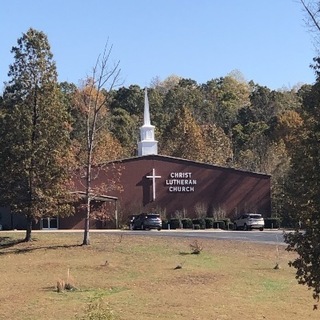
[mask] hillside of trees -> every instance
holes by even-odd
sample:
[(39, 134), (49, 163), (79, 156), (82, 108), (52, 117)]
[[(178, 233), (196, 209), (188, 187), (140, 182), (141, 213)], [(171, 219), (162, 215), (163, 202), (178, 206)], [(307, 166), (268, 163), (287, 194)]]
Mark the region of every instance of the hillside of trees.
[[(191, 79), (184, 79), (173, 74), (161, 82), (157, 77), (151, 81), (148, 92), (152, 124), (156, 126), (156, 138), (159, 143), (159, 154), (177, 157), (245, 170), (266, 173), (272, 175), (272, 215), (281, 218), (287, 226), (296, 223), (290, 215), (287, 199), (291, 196), (290, 192), (296, 197), (297, 190), (290, 184), (292, 172), (291, 167), (293, 160), (300, 164), (302, 159), (295, 160), (301, 140), (314, 125), (314, 119), (319, 115), (315, 110), (319, 96), (319, 82), (314, 85), (304, 85), (290, 89), (272, 90), (253, 81), (246, 81), (238, 70), (223, 77), (211, 79), (201, 84)], [(38, 99), (31, 110), (40, 107), (46, 99), (52, 101), (51, 107), (57, 106), (63, 126), (64, 133), (69, 132), (69, 141), (65, 141), (63, 149), (69, 148), (68, 159), (68, 166), (78, 167), (86, 161), (86, 141), (91, 129), (86, 126), (88, 119), (88, 101), (94, 100), (98, 105), (102, 116), (97, 119), (99, 131), (92, 146), (95, 152), (91, 164), (98, 164), (113, 160), (137, 155), (137, 142), (139, 138), (139, 128), (143, 123), (144, 89), (137, 85), (123, 86), (113, 86), (106, 90), (93, 77), (85, 79), (81, 86), (66, 82), (58, 83), (55, 76), (51, 82), (44, 77), (43, 84), (34, 76), (20, 53), (15, 64), (9, 67), (9, 76), (13, 77), (5, 87), (0, 99), (1, 139), (3, 146), (19, 144), (25, 129), (18, 126), (11, 134), (5, 126), (21, 120), (25, 108), (24, 101)], [(8, 155), (2, 151), (0, 161), (4, 166)], [(36, 83), (30, 91), (22, 86), (33, 82)], [(30, 123), (38, 119), (36, 114), (29, 113)], [(34, 41), (45, 35), (33, 31)], [(51, 61), (50, 47), (46, 38), (45, 45)], [(46, 74), (46, 69), (41, 61), (39, 68)], [(12, 112), (18, 104), (20, 109), (17, 115)], [(60, 163), (67, 155), (62, 155), (59, 161), (56, 157), (54, 161)], [(40, 57), (43, 44), (37, 43)], [(48, 88), (47, 81), (53, 89), (47, 91), (41, 88)], [(57, 112), (54, 121), (60, 121)], [(52, 100), (52, 90), (56, 93)], [(7, 177), (2, 172), (3, 180)], [(26, 153), (22, 148), (19, 152)], [(53, 148), (55, 140), (51, 142)], [(30, 146), (30, 153), (34, 149)]]

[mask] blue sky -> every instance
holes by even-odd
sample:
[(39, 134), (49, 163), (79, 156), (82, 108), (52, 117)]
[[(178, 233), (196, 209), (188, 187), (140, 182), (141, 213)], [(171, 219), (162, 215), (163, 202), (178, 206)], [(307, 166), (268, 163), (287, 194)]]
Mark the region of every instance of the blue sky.
[(0, 32), (1, 39), (0, 80), (1, 86), (7, 79), (8, 67), (13, 61), (13, 56), (10, 52), (19, 37), (31, 27), (47, 34), (56, 63), (60, 81), (68, 81), (77, 84), (89, 74), (98, 56), (103, 50), (108, 38), (113, 47), (110, 63), (120, 61), (122, 84), (127, 87), (133, 84), (147, 87), (155, 76), (163, 80), (172, 74), (194, 80), (201, 84), (215, 78), (223, 77), (234, 70), (238, 70), (244, 75), (245, 79), (273, 89), (290, 88), (300, 83), (314, 83), (314, 73), (310, 67), (313, 57), (317, 54), (313, 44), (313, 37), (304, 24), (305, 15), (299, 0), (86, 0), (2, 0), (0, 14), (1, 27)]

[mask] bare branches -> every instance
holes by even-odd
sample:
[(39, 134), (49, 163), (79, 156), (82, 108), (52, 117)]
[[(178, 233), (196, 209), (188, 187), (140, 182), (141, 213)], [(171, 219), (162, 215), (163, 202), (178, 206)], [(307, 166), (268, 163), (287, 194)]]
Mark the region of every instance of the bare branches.
[[(83, 143), (79, 144), (83, 146), (85, 145), (83, 157), (84, 161), (83, 165), (86, 171), (85, 175), (86, 209), (86, 214), (84, 236), (83, 245), (90, 244), (89, 235), (89, 222), (91, 210), (91, 196), (94, 191), (92, 187), (92, 183), (98, 171), (93, 169), (96, 159), (99, 159), (99, 144), (101, 150), (101, 141), (106, 139), (107, 127), (107, 121), (109, 93), (119, 82), (120, 69), (119, 68), (120, 61), (110, 67), (110, 59), (113, 46), (109, 46), (107, 42), (101, 55), (99, 55), (93, 68), (91, 76), (86, 78), (83, 87), (78, 91), (79, 96), (78, 101), (80, 105), (79, 108), (85, 116), (85, 135)], [(104, 145), (103, 148), (108, 148), (109, 146)]]
[(310, 0), (307, 4), (304, 0), (300, 0), (301, 3), (306, 13), (307, 17), (306, 22), (305, 20), (306, 25), (309, 29), (309, 31), (315, 34), (314, 39), (315, 43), (314, 44), (317, 51), (319, 51), (320, 43), (320, 2), (315, 0), (311, 1)]
[(120, 61), (116, 62), (111, 68), (110, 65), (110, 57), (112, 52), (113, 46), (109, 46), (107, 41), (102, 54), (97, 57), (96, 63), (92, 70), (93, 87), (94, 85), (99, 93), (103, 89), (110, 91), (116, 86), (120, 85), (119, 77), (122, 70), (119, 67)]
[(305, 1), (304, 0), (300, 0), (304, 8), (308, 14), (311, 19), (313, 23), (314, 27), (320, 31), (320, 26), (318, 21), (317, 20), (317, 14), (319, 14), (319, 2), (318, 4), (318, 8), (316, 9), (312, 9), (312, 5), (310, 4), (306, 5)]

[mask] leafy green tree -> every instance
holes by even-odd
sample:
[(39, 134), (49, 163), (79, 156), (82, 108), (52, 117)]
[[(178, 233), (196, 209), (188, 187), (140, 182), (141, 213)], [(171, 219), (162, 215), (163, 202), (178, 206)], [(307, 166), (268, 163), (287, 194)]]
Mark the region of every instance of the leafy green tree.
[(275, 119), (272, 130), (273, 130), (273, 138), (276, 140), (283, 140), (289, 149), (293, 148), (296, 142), (297, 138), (297, 134), (299, 133), (299, 129), (303, 124), (303, 120), (298, 112), (291, 110), (287, 110), (282, 113), (278, 115)]
[(137, 142), (139, 138), (139, 126), (142, 125), (143, 118), (144, 98), (143, 90), (137, 85), (131, 85), (127, 88), (123, 86), (116, 91), (109, 92), (112, 94), (112, 99), (110, 103), (110, 110), (111, 114), (110, 129), (113, 134), (123, 146), (124, 156), (135, 156), (137, 152)]
[[(129, 156), (135, 156), (137, 153), (137, 142), (139, 139), (139, 128), (143, 123), (144, 94), (143, 90), (138, 86), (130, 86), (128, 89), (123, 87), (113, 93), (113, 99), (110, 107), (112, 115), (111, 120), (111, 125), (110, 127), (112, 132), (122, 145), (124, 149), (124, 155)], [(149, 89), (148, 94), (151, 112), (151, 122), (156, 128), (156, 136), (160, 137), (165, 127), (165, 123), (164, 119), (167, 115), (163, 111), (163, 96), (157, 89)]]
[(203, 103), (203, 96), (201, 92), (199, 87), (196, 82), (190, 79), (180, 79), (178, 84), (168, 91), (164, 98), (162, 108), (163, 112), (162, 123), (164, 127), (167, 127), (170, 122), (175, 116), (179, 109), (183, 108), (184, 106), (188, 106), (192, 113), (194, 118), (198, 121), (199, 117), (201, 117), (200, 113), (201, 107)]
[(267, 167), (268, 165), (266, 172), (271, 175), (272, 179), (271, 191), (272, 193), (272, 210), (273, 216), (280, 218), (283, 216), (284, 210), (284, 206), (285, 198), (284, 196), (285, 192), (284, 187), (287, 180), (288, 173), (290, 164), (290, 158), (286, 147), (284, 142), (281, 140), (278, 142), (273, 142), (270, 146), (266, 163)]
[(196, 122), (193, 117), (191, 111), (186, 107), (182, 107), (184, 108), (178, 110), (174, 118), (170, 124), (168, 131), (162, 139), (163, 143), (161, 147), (161, 153), (166, 155), (178, 157), (196, 161), (205, 161), (205, 152), (206, 148), (204, 140), (202, 134), (201, 128)]
[(247, 170), (265, 172), (264, 165), (264, 161), (266, 158), (270, 142), (268, 137), (266, 133), (268, 128), (268, 126), (263, 122), (250, 122), (245, 125), (238, 124), (233, 127), (234, 155), (234, 162), (235, 166)]
[(204, 142), (206, 146), (204, 150), (203, 150), (205, 162), (212, 164), (225, 166), (232, 164), (233, 156), (232, 145), (231, 141), (227, 136), (222, 129), (218, 127), (214, 124), (208, 125), (202, 125), (201, 127), (202, 135)]
[[(320, 67), (320, 56), (314, 59), (314, 69), (317, 76), (316, 83), (312, 88), (304, 86), (299, 93), (303, 98), (303, 107), (300, 114), (304, 122), (299, 129), (298, 138), (291, 151), (291, 168), (286, 187), (288, 198), (286, 206), (288, 217), (293, 223), (295, 227), (295, 232), (286, 234), (285, 240), (288, 244), (287, 250), (298, 253), (298, 257), (289, 264), (296, 269), (296, 277), (299, 283), (306, 285), (313, 290), (313, 297), (317, 303), (313, 306), (315, 310), (317, 308), (320, 296), (320, 252), (319, 248), (320, 236), (320, 223), (319, 219), (320, 205), (320, 189), (319, 185), (320, 177), (320, 153), (319, 149), (320, 133)], [(307, 14), (307, 22), (313, 31), (316, 31), (316, 40), (319, 41), (320, 28), (319, 19), (319, 1), (311, 1), (307, 3), (302, 0), (300, 0)], [(304, 227), (304, 232), (300, 232), (299, 227)]]
[(250, 98), (250, 104), (240, 109), (237, 116), (237, 122), (232, 129), (232, 136), (234, 156), (234, 165), (243, 169), (268, 173), (272, 175), (272, 195), (273, 215), (282, 216), (285, 212), (283, 208), (284, 194), (284, 184), (287, 178), (290, 160), (288, 148), (294, 143), (295, 133), (295, 128), (301, 124), (301, 118), (297, 112), (301, 105), (301, 99), (296, 90), (290, 90), (272, 91), (266, 87), (262, 87), (251, 83), (252, 92)]
[[(207, 82), (202, 88), (207, 106), (212, 110), (208, 109), (206, 112), (209, 121), (214, 121), (215, 124), (223, 129), (228, 136), (230, 136), (232, 127), (235, 125), (238, 112), (238, 110), (249, 104), (250, 86), (247, 82), (241, 81), (232, 76), (225, 76), (227, 77), (212, 80)], [(208, 116), (211, 115), (211, 120)]]
[(62, 96), (62, 101), (66, 109), (67, 109), (71, 119), (72, 130), (70, 134), (72, 140), (77, 139), (79, 139), (85, 130), (85, 127), (82, 120), (83, 116), (79, 109), (76, 108), (74, 104), (74, 98), (77, 91), (77, 87), (74, 83), (63, 82), (59, 84), (59, 85)]
[(168, 77), (163, 81), (160, 80), (159, 77), (154, 77), (156, 78), (152, 79), (150, 86), (153, 90), (154, 89), (159, 92), (159, 93), (164, 95), (168, 93), (168, 91), (172, 89), (179, 84), (179, 82), (182, 78), (176, 75), (172, 75)]
[(70, 184), (70, 167), (71, 163), (70, 148), (70, 123), (67, 111), (62, 102), (61, 95), (57, 81), (57, 73), (47, 36), (42, 32), (30, 28), (18, 41), (16, 46), (12, 48), (15, 60), (10, 67), (8, 75), (10, 80), (5, 88), (0, 123), (0, 197), (2, 205), (9, 205), (14, 212), (20, 212), (26, 216), (27, 224), (25, 241), (30, 241), (33, 222), (45, 216), (54, 216), (72, 213), (73, 208), (70, 204), (69, 190)]
[[(320, 187), (319, 183), (320, 179), (320, 151), (319, 147), (320, 135), (320, 81), (319, 77), (311, 92), (304, 96), (303, 107), (301, 115), (304, 122), (297, 132), (297, 139), (291, 151), (291, 164), (289, 176), (286, 186), (287, 196), (286, 210), (288, 213), (288, 217), (295, 228), (295, 232), (286, 234), (285, 240), (288, 244), (287, 250), (298, 252), (298, 257), (289, 264), (296, 269), (296, 277), (300, 284), (304, 284), (313, 290), (313, 296), (318, 303), (320, 295), (320, 275), (319, 271), (320, 259), (319, 243), (320, 239), (320, 221), (319, 217), (320, 207)], [(299, 227), (304, 227), (305, 232), (300, 232)]]
[(122, 87), (113, 94), (113, 99), (110, 105), (111, 110), (120, 108), (125, 110), (131, 115), (141, 115), (143, 114), (144, 102), (144, 98), (143, 89), (142, 89), (137, 85), (130, 85), (129, 88)]
[(269, 88), (257, 85), (254, 85), (252, 92), (250, 96), (250, 107), (253, 113), (255, 121), (265, 122), (270, 125), (274, 117), (283, 112), (286, 111), (299, 109), (301, 102), (296, 90), (284, 90), (280, 91), (270, 90)]
[(269, 88), (258, 85), (254, 85), (253, 90), (250, 96), (250, 102), (253, 113), (256, 120), (257, 121), (268, 123), (276, 114), (275, 106), (274, 91), (271, 91)]
[(110, 129), (114, 136), (117, 138), (123, 149), (123, 155), (127, 157), (134, 156), (137, 154), (137, 142), (139, 139), (139, 120), (140, 118), (136, 115), (131, 115), (124, 109), (120, 108), (112, 109), (111, 122), (111, 127)]

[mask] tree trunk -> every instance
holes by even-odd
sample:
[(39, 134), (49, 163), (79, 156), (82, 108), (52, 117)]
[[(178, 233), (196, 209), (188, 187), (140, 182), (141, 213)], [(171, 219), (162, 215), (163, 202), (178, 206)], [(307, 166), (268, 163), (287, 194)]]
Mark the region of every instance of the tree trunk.
[(90, 245), (90, 236), (89, 232), (90, 222), (90, 199), (91, 198), (87, 197), (86, 214), (84, 230), (84, 237), (82, 245)]
[(27, 242), (31, 241), (32, 224), (33, 220), (31, 216), (29, 215), (26, 216), (27, 220), (26, 231), (26, 235), (24, 241)]
[(89, 219), (87, 218), (86, 217), (85, 222), (84, 237), (82, 245), (90, 245), (90, 241), (89, 226)]

